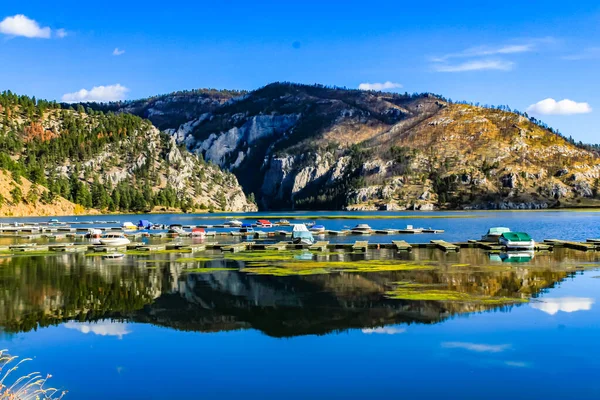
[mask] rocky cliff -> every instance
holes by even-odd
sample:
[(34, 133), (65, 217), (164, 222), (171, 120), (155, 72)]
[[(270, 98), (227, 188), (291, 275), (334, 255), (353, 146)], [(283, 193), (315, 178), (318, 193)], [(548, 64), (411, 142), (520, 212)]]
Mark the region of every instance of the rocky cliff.
[(184, 102), (179, 95), (165, 96), (145, 108), (134, 105), (149, 103), (142, 101), (120, 106), (119, 111), (141, 113), (167, 130), (176, 141), (207, 160), (235, 174), (246, 193), (254, 193), (263, 208), (397, 209), (474, 208), (537, 208), (598, 205), (597, 192), (600, 169), (598, 153), (577, 146), (526, 116), (503, 109), (495, 109), (453, 103), (433, 94), (392, 94), (281, 83), (275, 83), (249, 93), (234, 93), (217, 96), (206, 91), (189, 92)]
[(178, 145), (175, 137), (160, 131), (150, 121), (124, 113), (105, 112), (80, 105), (63, 106), (5, 92), (0, 97), (0, 147), (4, 151), (0, 158), (0, 167), (10, 170), (13, 177), (23, 176), (41, 187), (49, 188), (53, 198), (61, 196), (86, 208), (115, 211), (148, 211), (154, 208), (187, 210), (212, 209), (234, 211), (253, 211), (257, 207), (248, 201), (235, 176), (214, 164), (205, 162), (198, 154), (190, 153), (184, 146)]

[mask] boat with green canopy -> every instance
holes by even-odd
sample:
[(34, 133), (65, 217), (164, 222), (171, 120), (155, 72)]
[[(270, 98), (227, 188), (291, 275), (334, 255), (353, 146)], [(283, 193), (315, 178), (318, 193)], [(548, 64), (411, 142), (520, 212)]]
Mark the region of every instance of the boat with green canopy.
[(499, 243), (503, 245), (508, 249), (528, 249), (526, 250), (534, 249), (535, 243), (529, 234), (522, 232), (506, 232), (501, 235), (499, 239)]

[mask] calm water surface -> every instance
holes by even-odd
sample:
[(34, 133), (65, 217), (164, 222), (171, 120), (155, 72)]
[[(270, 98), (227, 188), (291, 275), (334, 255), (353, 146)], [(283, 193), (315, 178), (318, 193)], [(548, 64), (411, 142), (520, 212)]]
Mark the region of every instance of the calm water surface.
[[(34, 357), (27, 368), (52, 373), (52, 384), (70, 390), (66, 398), (104, 399), (195, 398), (209, 399), (250, 398), (394, 398), (531, 399), (600, 399), (597, 375), (600, 370), (600, 254), (560, 250), (511, 263), (477, 250), (463, 249), (458, 255), (423, 249), (404, 254), (390, 251), (310, 256), (285, 252), (271, 259), (249, 260), (240, 255), (168, 254), (129, 256), (118, 262), (79, 254), (0, 258), (0, 346), (22, 357)], [(597, 213), (541, 212), (467, 213), (480, 218), (372, 220), (319, 220), (332, 230), (365, 222), (376, 228), (410, 225), (446, 229), (446, 233), (435, 237), (451, 241), (477, 238), (491, 226), (503, 225), (530, 232), (537, 240), (552, 237), (576, 240), (600, 236)], [(211, 221), (187, 215), (169, 216), (149, 216), (153, 222), (222, 223), (221, 215)], [(399, 282), (412, 285), (407, 296), (416, 298), (391, 298)], [(428, 235), (403, 235), (402, 239), (421, 242), (430, 240)], [(448, 294), (467, 296), (461, 301), (449, 301)], [(136, 216), (118, 216), (121, 221), (140, 219)], [(183, 262), (182, 257), (200, 257)]]

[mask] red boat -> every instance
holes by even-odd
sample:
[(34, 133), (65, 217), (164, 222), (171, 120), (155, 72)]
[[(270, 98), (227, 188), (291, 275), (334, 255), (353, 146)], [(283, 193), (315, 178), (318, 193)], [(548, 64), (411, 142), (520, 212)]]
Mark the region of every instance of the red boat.
[(259, 219), (257, 222), (257, 226), (263, 228), (272, 228), (273, 226), (273, 225), (269, 220), (263, 219)]
[(198, 237), (202, 238), (205, 237), (206, 231), (205, 233), (205, 229), (201, 228), (193, 228), (191, 233), (192, 237)]

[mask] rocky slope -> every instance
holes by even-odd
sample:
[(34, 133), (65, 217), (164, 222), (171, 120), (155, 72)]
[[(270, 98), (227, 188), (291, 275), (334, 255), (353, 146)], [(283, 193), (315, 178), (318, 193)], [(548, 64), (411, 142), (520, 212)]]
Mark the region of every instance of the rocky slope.
[(179, 95), (163, 96), (149, 108), (135, 108), (136, 102), (119, 108), (124, 112), (145, 112), (150, 120), (166, 128), (177, 141), (206, 159), (234, 173), (247, 193), (254, 193), (263, 208), (399, 209), (470, 208), (537, 208), (598, 205), (597, 192), (600, 167), (596, 153), (576, 146), (550, 130), (540, 126), (523, 115), (507, 111), (453, 103), (432, 94), (401, 95), (280, 83), (276, 83), (243, 95), (213, 98), (206, 92), (190, 93), (183, 104)]
[(0, 217), (17, 217), (37, 215), (42, 216), (51, 216), (76, 215), (85, 212), (88, 214), (98, 212), (95, 210), (85, 210), (80, 206), (73, 203), (59, 196), (48, 198), (48, 189), (40, 185), (33, 184), (25, 178), (21, 178), (18, 182), (14, 180), (9, 172), (5, 170), (0, 170)]
[(45, 103), (4, 93), (0, 105), (0, 145), (5, 151), (0, 162), (0, 166), (50, 189), (54, 194), (63, 196), (87, 208), (107, 209), (113, 211), (147, 211), (152, 209), (179, 208), (189, 211), (203, 209), (242, 211), (257, 209), (255, 205), (248, 202), (234, 175), (206, 162), (177, 144), (172, 136), (162, 133), (149, 121), (131, 115), (107, 113), (80, 106), (64, 109), (53, 103)]

